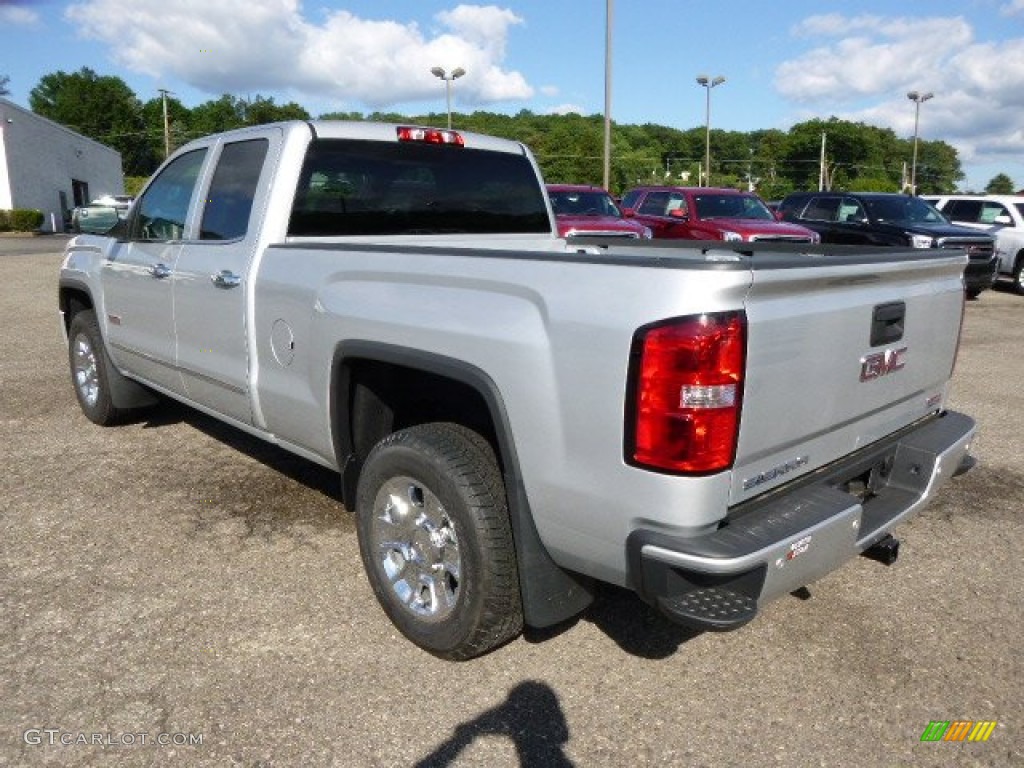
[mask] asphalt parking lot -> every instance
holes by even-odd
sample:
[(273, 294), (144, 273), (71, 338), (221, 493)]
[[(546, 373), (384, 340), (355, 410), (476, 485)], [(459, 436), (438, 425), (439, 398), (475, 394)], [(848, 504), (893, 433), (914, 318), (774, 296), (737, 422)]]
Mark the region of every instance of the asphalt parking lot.
[[(1024, 765), (1024, 621), (1024, 469), (1021, 464), (1024, 298), (995, 289), (969, 305), (954, 382), (954, 405), (979, 420), (978, 466), (900, 530), (901, 557), (891, 568), (860, 557), (798, 595), (774, 602), (756, 621), (735, 633), (696, 634), (666, 622), (625, 591), (607, 589), (581, 618), (551, 631), (533, 632), (482, 658), (461, 664), (439, 661), (401, 639), (380, 611), (362, 574), (352, 517), (337, 501), (336, 476), (177, 405), (164, 405), (140, 422), (113, 429), (94, 427), (81, 415), (72, 392), (56, 314), (56, 281), (63, 238), (0, 238), (0, 434), (2, 521), (0, 599), (0, 766), (46, 765), (331, 766), (873, 766)], [(921, 742), (930, 721), (997, 721), (984, 743)]]

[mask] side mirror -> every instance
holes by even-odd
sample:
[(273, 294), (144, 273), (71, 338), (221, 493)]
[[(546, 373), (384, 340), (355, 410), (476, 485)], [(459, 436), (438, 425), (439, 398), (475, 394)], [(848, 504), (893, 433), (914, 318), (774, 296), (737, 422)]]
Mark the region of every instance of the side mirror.
[(631, 208), (622, 208), (621, 210), (624, 218), (630, 218), (635, 216), (635, 209)]
[(1012, 220), (1010, 216), (1006, 214), (997, 215), (992, 222), (996, 225), (1005, 226), (1009, 226), (1013, 224)]
[(687, 213), (685, 209), (677, 208), (672, 210), (668, 212), (669, 217), (677, 219), (687, 219)]
[(120, 218), (106, 233), (107, 236), (123, 242), (129, 240), (129, 219), (125, 218)]

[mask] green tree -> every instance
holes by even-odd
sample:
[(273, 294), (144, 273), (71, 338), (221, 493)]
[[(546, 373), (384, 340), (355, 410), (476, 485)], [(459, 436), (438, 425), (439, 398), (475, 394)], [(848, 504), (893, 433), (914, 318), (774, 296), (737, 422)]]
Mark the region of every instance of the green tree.
[(1014, 188), (1012, 179), (1004, 173), (999, 173), (989, 181), (985, 188), (986, 193), (993, 194), (1013, 194)]
[(191, 132), (198, 136), (207, 135), (241, 127), (245, 125), (245, 101), (225, 93), (218, 99), (205, 102), (191, 109), (189, 117)]
[(246, 125), (255, 125), (296, 119), (303, 120), (309, 120), (311, 116), (304, 108), (293, 102), (282, 105), (275, 104), (273, 98), (267, 98), (257, 95), (253, 100), (244, 102), (243, 118)]
[[(918, 149), (918, 160), (916, 178), (918, 194), (940, 194), (953, 192), (964, 177), (957, 152), (952, 146), (943, 141), (920, 141)], [(906, 145), (906, 152), (909, 157), (912, 153), (912, 141), (907, 140)]]
[(0, 78), (0, 96), (6, 96), (10, 94), (10, 92), (7, 86), (8, 86), (10, 80), (9, 76), (3, 75)]
[(44, 76), (29, 94), (30, 107), (35, 112), (115, 149), (120, 152), (125, 173), (129, 175), (142, 175), (151, 172), (158, 160), (148, 135), (140, 101), (122, 79), (111, 76), (100, 76), (87, 66), (74, 73), (58, 72)]

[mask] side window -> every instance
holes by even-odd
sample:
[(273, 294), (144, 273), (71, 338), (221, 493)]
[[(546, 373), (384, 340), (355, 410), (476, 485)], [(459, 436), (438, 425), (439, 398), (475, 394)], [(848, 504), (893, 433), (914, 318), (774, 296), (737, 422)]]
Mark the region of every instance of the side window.
[(247, 233), (250, 215), (258, 183), (270, 143), (265, 139), (257, 139), (226, 144), (223, 148), (207, 196), (200, 229), (200, 240), (230, 240), (244, 237)]
[(815, 221), (833, 222), (837, 220), (838, 210), (840, 199), (835, 197), (829, 197), (819, 196), (812, 199), (805, 210), (803, 218), (808, 220)]
[(629, 192), (621, 199), (621, 207), (633, 209), (636, 207), (636, 203), (639, 198), (641, 193), (636, 190)]
[(685, 217), (687, 214), (687, 207), (685, 197), (677, 193), (672, 193), (669, 197), (665, 210), (666, 215), (678, 217)]
[(839, 207), (837, 221), (851, 223), (866, 222), (867, 218), (866, 214), (860, 203), (856, 199), (850, 198), (843, 198)]
[(950, 220), (955, 221), (974, 223), (978, 222), (981, 212), (981, 201), (977, 200), (950, 200), (942, 211)]
[(662, 216), (666, 215), (666, 209), (669, 198), (669, 192), (649, 192), (646, 196), (642, 204), (638, 210), (638, 213), (649, 215)]
[(136, 214), (130, 230), (130, 238), (141, 240), (181, 240), (184, 234), (186, 218), (206, 152), (205, 148), (187, 153), (177, 158), (161, 171), (159, 175), (149, 186), (136, 205)]
[(996, 223), (996, 218), (999, 216), (1009, 217), (1009, 213), (1003, 205), (995, 202), (987, 202), (983, 204), (979, 220), (980, 223), (991, 225)]

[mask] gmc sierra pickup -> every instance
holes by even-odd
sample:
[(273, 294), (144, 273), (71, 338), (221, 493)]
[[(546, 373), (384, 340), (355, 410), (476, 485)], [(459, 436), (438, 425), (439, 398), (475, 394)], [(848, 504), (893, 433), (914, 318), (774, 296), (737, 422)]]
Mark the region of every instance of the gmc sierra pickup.
[(517, 636), (524, 625), (549, 626), (585, 609), (597, 580), (629, 587), (673, 619), (699, 628), (732, 629), (750, 621), (766, 601), (807, 584), (860, 552), (896, 556), (891, 532), (969, 464), (974, 421), (945, 407), (962, 321), (964, 253), (940, 250), (830, 248), (813, 245), (557, 238), (553, 213), (532, 154), (520, 143), (466, 133), (401, 125), (313, 121), (260, 126), (196, 140), (174, 153), (149, 181), (126, 218), (106, 235), (82, 234), (69, 241), (59, 277), (59, 300), (74, 390), (85, 416), (98, 425), (116, 424), (164, 394), (340, 473), (341, 500), (354, 511), (363, 564), (376, 598), (399, 630), (423, 649), (450, 660), (475, 657)]

